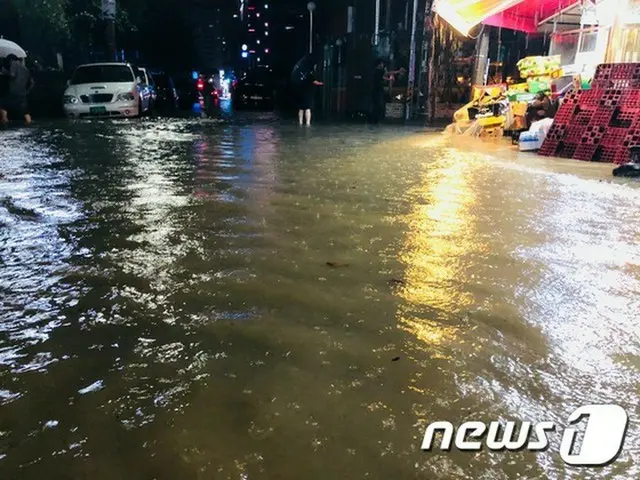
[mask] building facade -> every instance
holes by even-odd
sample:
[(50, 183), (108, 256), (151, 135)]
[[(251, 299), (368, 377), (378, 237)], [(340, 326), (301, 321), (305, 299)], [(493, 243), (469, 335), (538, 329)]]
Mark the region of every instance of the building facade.
[(235, 55), (241, 27), (240, 17), (236, 9), (227, 2), (220, 0), (191, 0), (191, 4), (188, 10), (190, 23), (195, 46), (197, 63), (194, 67), (204, 71), (216, 72), (220, 69), (231, 69), (236, 63), (237, 59)]
[(248, 71), (256, 69), (272, 69), (272, 54), (271, 27), (270, 23), (271, 19), (271, 6), (268, 0), (240, 0), (239, 10), (239, 14), (241, 25), (241, 29), (239, 51), (235, 51), (241, 58), (240, 65), (244, 71)]

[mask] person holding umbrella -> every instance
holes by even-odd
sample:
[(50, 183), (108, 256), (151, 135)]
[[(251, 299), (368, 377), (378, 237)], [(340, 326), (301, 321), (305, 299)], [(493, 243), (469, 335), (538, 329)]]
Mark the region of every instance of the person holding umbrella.
[(311, 121), (311, 116), (314, 97), (315, 87), (323, 85), (323, 83), (316, 80), (312, 72), (305, 79), (304, 81), (299, 84), (298, 101), (298, 117), (299, 125), (305, 124), (310, 127)]
[(315, 87), (323, 85), (323, 83), (316, 80), (313, 72), (315, 69), (315, 61), (312, 55), (308, 54), (299, 61), (294, 67), (292, 74), (292, 80), (296, 93), (298, 109), (298, 119), (299, 125), (306, 124), (308, 127), (311, 123), (311, 110), (313, 106), (314, 94)]
[(34, 83), (30, 73), (21, 60), (14, 53), (7, 56), (2, 67), (2, 73), (8, 77), (8, 88), (3, 98), (0, 98), (0, 126), (6, 126), (8, 122), (8, 118), (9, 114), (23, 117), (27, 125), (31, 125), (31, 117), (29, 113), (27, 97)]

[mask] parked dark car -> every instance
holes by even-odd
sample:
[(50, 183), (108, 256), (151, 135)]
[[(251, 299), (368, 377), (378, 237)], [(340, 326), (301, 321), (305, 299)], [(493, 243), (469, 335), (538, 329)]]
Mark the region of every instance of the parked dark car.
[(179, 109), (191, 109), (194, 104), (200, 104), (200, 94), (197, 88), (196, 82), (190, 75), (184, 74), (174, 77), (175, 86), (179, 97)]
[(174, 110), (179, 108), (179, 95), (172, 77), (163, 72), (155, 72), (153, 76), (155, 81), (157, 94), (157, 104), (159, 108)]
[(232, 94), (232, 100), (234, 108), (239, 109), (255, 108), (256, 109), (273, 109), (275, 105), (275, 88), (272, 79), (266, 75), (249, 75), (239, 80), (233, 89)]

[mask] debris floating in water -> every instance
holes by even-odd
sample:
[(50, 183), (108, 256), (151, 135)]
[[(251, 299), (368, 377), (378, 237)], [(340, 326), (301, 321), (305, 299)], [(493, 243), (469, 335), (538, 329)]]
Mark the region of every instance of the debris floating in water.
[(40, 218), (40, 215), (32, 209), (24, 208), (16, 205), (11, 198), (6, 197), (0, 201), (0, 206), (4, 207), (9, 213), (15, 216), (22, 217), (26, 219), (36, 219)]
[(406, 282), (400, 279), (391, 278), (388, 282), (389, 285), (394, 286), (402, 286), (406, 285)]
[(400, 356), (397, 356), (393, 358), (392, 357), (392, 361), (395, 362), (400, 360)]
[(337, 262), (333, 262), (330, 261), (326, 262), (326, 265), (332, 268), (342, 268), (347, 267), (350, 265), (347, 263)]
[(59, 422), (56, 420), (50, 420), (45, 423), (44, 428), (46, 429), (50, 428), (54, 428), (58, 426)]
[(98, 391), (104, 388), (104, 384), (102, 380), (98, 380), (92, 384), (78, 391), (81, 395)]

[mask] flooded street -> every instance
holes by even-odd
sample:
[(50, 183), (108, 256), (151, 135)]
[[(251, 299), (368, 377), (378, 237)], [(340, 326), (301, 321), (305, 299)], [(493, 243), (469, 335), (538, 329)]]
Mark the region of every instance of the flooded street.
[[(437, 133), (416, 132), (417, 128), (323, 125), (301, 128), (266, 114), (244, 120), (150, 119), (139, 121), (54, 123), (0, 132), (0, 476), (4, 479), (473, 479), (640, 478), (640, 329), (640, 182), (613, 180), (611, 166), (549, 159), (480, 144), (456, 145)], [(622, 455), (603, 470), (568, 467), (558, 455), (561, 430), (550, 436), (551, 448), (544, 452), (422, 452), (420, 448), (426, 426), (433, 421), (554, 421), (563, 428), (572, 410), (588, 403), (617, 403), (627, 410), (630, 424)]]

